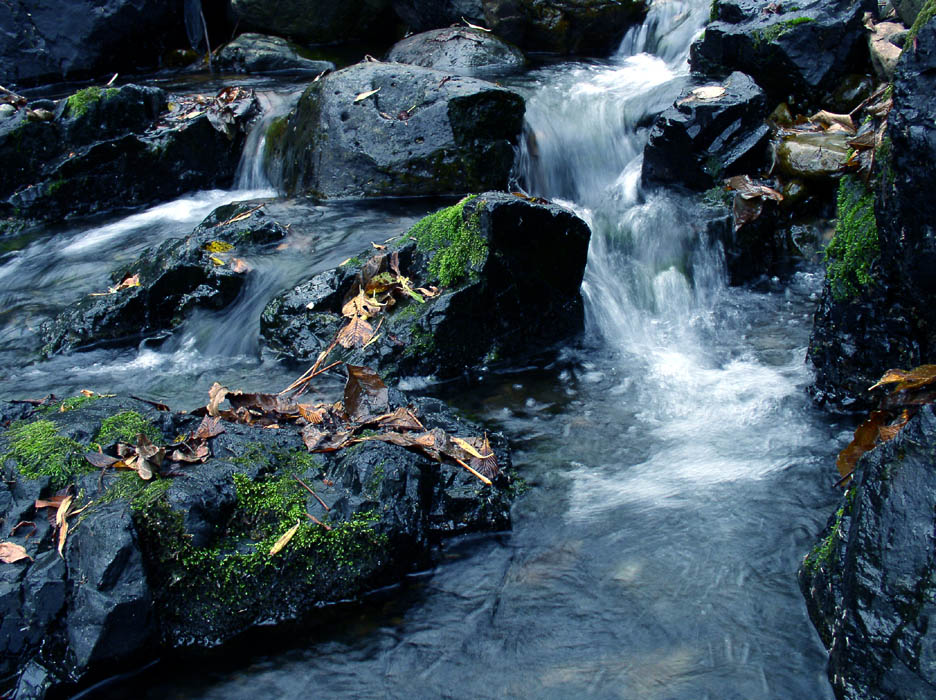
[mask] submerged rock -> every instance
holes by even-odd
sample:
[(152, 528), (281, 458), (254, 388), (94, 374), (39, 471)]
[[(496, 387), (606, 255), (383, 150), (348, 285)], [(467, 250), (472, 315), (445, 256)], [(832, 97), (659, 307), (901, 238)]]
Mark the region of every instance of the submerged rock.
[(703, 37), (691, 46), (691, 62), (693, 71), (712, 76), (739, 70), (751, 75), (773, 100), (804, 100), (815, 103), (834, 91), (845, 74), (863, 71), (868, 55), (866, 33), (862, 21), (863, 13), (877, 8), (870, 0), (855, 2), (848, 0), (811, 0), (797, 4), (770, 2), (766, 0), (717, 0), (713, 4), (712, 21), (707, 26)]
[[(174, 414), (139, 400), (83, 395), (43, 408), (0, 434), (0, 518), (21, 524), (7, 538), (12, 545), (24, 547), (28, 557), (0, 567), (0, 670), (8, 677), (21, 672), (19, 688), (40, 699), (51, 686), (83, 682), (94, 675), (111, 674), (172, 646), (215, 646), (260, 625), (303, 619), (323, 604), (354, 599), (366, 591), (398, 581), (403, 574), (428, 563), (443, 536), (509, 527), (510, 460), (503, 437), (489, 434), (485, 443), (501, 468), (490, 486), (452, 461), (440, 462), (394, 443), (370, 440), (328, 453), (309, 454), (297, 425), (283, 424), (277, 429), (225, 421), (199, 429), (202, 419), (190, 414)], [(115, 443), (143, 445), (139, 433), (160, 448), (178, 434), (201, 446), (202, 456), (182, 462), (170, 445), (161, 464), (152, 458), (153, 477), (145, 481), (133, 468), (99, 470), (82, 456), (100, 446), (106, 454), (115, 454)], [(481, 440), (481, 428), (457, 419), (436, 399), (409, 399), (391, 389), (378, 409), (409, 411), (426, 431)], [(68, 485), (73, 499), (65, 539), (36, 499), (50, 499)]]
[(241, 203), (219, 207), (186, 238), (168, 240), (156, 248), (144, 251), (134, 263), (113, 273), (111, 290), (86, 296), (41, 329), (44, 341), (42, 352), (45, 356), (105, 344), (133, 343), (141, 338), (165, 335), (183, 322), (189, 312), (197, 307), (219, 309), (231, 303), (242, 289), (250, 270), (250, 264), (239, 256), (257, 253), (266, 245), (279, 241), (287, 234), (285, 228), (268, 217), (253, 204)]
[(365, 37), (384, 21), (385, 12), (390, 6), (390, 0), (281, 0), (273, 4), (266, 0), (231, 0), (231, 10), (245, 25), (260, 31), (289, 37), (313, 43), (331, 44)]
[(334, 349), (328, 362), (340, 359), (377, 368), (388, 378), (431, 374), (443, 379), (503, 358), (516, 362), (522, 355), (537, 351), (580, 330), (584, 319), (580, 290), (590, 235), (587, 225), (572, 213), (555, 205), (531, 202), (510, 194), (487, 192), (426, 217), (373, 261), (357, 258), (340, 267), (324, 272), (272, 300), (261, 316), (261, 335), (269, 347), (293, 359), (313, 360), (329, 346), (350, 319), (342, 313), (347, 302), (376, 275), (388, 270), (393, 254), (398, 255), (400, 272), (416, 288), (438, 285), (440, 292), (427, 298), (405, 294), (371, 322), (381, 324), (379, 336), (366, 346)]
[(165, 111), (168, 99), (161, 89), (127, 85), (117, 88), (87, 88), (56, 104), (54, 120), (32, 121), (26, 108), (0, 123), (0, 167), (6, 175), (0, 183), (0, 215), (15, 214), (18, 218), (52, 220), (165, 200), (188, 190), (229, 185), (233, 180), (248, 123), (255, 113), (255, 99), (248, 96), (235, 105), (211, 106), (185, 118), (175, 118)]
[(735, 71), (721, 84), (689, 87), (683, 91), (673, 106), (661, 113), (655, 120), (644, 154), (642, 177), (645, 182), (664, 184), (680, 184), (699, 190), (710, 188), (728, 176), (753, 172), (761, 167), (765, 159), (769, 130), (764, 117), (766, 100), (763, 92), (749, 76)]
[(306, 58), (301, 55), (301, 47), (282, 38), (253, 33), (244, 33), (220, 49), (214, 59), (215, 70), (242, 73), (305, 73), (320, 74), (327, 70), (334, 70), (335, 66), (331, 62)]
[(428, 31), (405, 38), (392, 47), (387, 56), (388, 61), (415, 65), (460, 75), (488, 75), (519, 70), (525, 65), (525, 58), (520, 50), (491, 34), (465, 26)]
[(483, 81), (404, 64), (363, 62), (329, 75), (309, 86), (290, 115), (272, 124), (268, 136), (267, 161), (271, 179), (288, 193), (308, 193), (324, 197), (358, 197), (447, 194), (506, 187), (523, 121), (524, 101), (518, 94)]
[(933, 515), (936, 503), (936, 416), (931, 405), (923, 407), (896, 438), (861, 457), (855, 483), (848, 488), (840, 507), (801, 566), (798, 577), (810, 616), (829, 652), (828, 675), (838, 700), (900, 700), (932, 697), (936, 681), (936, 629), (931, 623), (936, 615), (936, 537), (933, 530)]

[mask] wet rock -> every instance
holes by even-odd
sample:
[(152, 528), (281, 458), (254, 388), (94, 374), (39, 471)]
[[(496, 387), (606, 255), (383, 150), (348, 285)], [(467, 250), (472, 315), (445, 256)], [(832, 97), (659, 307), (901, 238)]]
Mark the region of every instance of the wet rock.
[[(112, 273), (113, 291), (86, 296), (42, 328), (45, 345), (42, 352), (47, 355), (104, 344), (117, 344), (133, 342), (146, 337), (163, 336), (182, 323), (188, 313), (196, 307), (219, 309), (231, 303), (243, 287), (250, 269), (249, 263), (239, 256), (258, 253), (265, 245), (281, 240), (287, 231), (249, 202), (222, 206), (215, 211), (186, 238), (168, 240), (154, 250), (146, 250), (133, 264)], [(236, 221), (229, 220), (247, 214)]]
[[(849, 199), (853, 204), (840, 211), (839, 220), (853, 222), (842, 239), (841, 274), (830, 276), (848, 283), (835, 289), (832, 281), (817, 312), (808, 357), (816, 369), (816, 381), (811, 391), (821, 400), (850, 407), (862, 407), (868, 404), (866, 389), (888, 369), (936, 362), (936, 309), (932, 303), (936, 290), (936, 277), (931, 273), (936, 265), (936, 227), (930, 214), (930, 183), (936, 174), (936, 127), (929, 116), (934, 111), (933, 96), (936, 92), (936, 23), (932, 20), (919, 30), (917, 48), (902, 52), (894, 84), (893, 107), (889, 114), (887, 134), (876, 154), (876, 171), (864, 196)], [(861, 222), (871, 223), (867, 211), (873, 212), (873, 231), (864, 237)]]
[(870, 0), (860, 2), (812, 0), (797, 4), (780, 4), (766, 0), (718, 0), (713, 5), (713, 20), (706, 28), (703, 38), (694, 43), (691, 49), (692, 70), (709, 76), (723, 75), (739, 69), (750, 75), (776, 101), (788, 100), (821, 103), (826, 94), (833, 92), (844, 75), (863, 71), (867, 56), (867, 45), (862, 18), (864, 12), (876, 9)]
[(642, 177), (645, 182), (664, 184), (681, 184), (694, 189), (707, 189), (730, 175), (751, 173), (761, 168), (765, 159), (769, 130), (764, 118), (766, 103), (764, 93), (749, 76), (735, 71), (720, 85), (709, 84), (690, 87), (683, 91), (675, 104), (656, 117), (644, 155)]
[(473, 23), (484, 25), (484, 10), (482, 0), (393, 0), (393, 7), (397, 14), (413, 32), (422, 32), (433, 29), (445, 27), (454, 24), (461, 23), (463, 18)]
[[(424, 218), (386, 254), (398, 253), (400, 273), (412, 280), (413, 286), (438, 285), (441, 293), (420, 303), (407, 297), (383, 314), (380, 336), (366, 348), (347, 350), (339, 347), (328, 357), (372, 366), (390, 379), (412, 375), (455, 376), (470, 368), (505, 359), (513, 362), (581, 330), (583, 318), (580, 288), (590, 235), (586, 224), (568, 211), (554, 205), (531, 202), (509, 194), (488, 192)], [(261, 315), (261, 335), (269, 347), (293, 359), (313, 360), (329, 345), (349, 319), (342, 316), (343, 305), (353, 294), (367, 254), (338, 268), (327, 271), (273, 299)]]
[(118, 88), (87, 88), (55, 105), (56, 117), (53, 121), (30, 121), (25, 108), (0, 124), (0, 166), (7, 175), (0, 186), (0, 214), (15, 214), (17, 218), (52, 220), (169, 199), (187, 190), (230, 185), (233, 179), (247, 127), (256, 107), (253, 97), (222, 109), (209, 108), (193, 118), (172, 119), (164, 110), (167, 96), (159, 89), (129, 85)]
[(334, 64), (328, 61), (314, 60), (303, 57), (301, 47), (279, 37), (246, 32), (222, 48), (213, 59), (215, 69), (226, 72), (249, 73), (304, 73), (319, 74), (327, 70), (334, 70)]
[(6, 86), (52, 82), (104, 73), (108, 74), (134, 72), (143, 67), (156, 67), (160, 55), (182, 26), (182, 4), (153, 0), (19, 0), (0, 4), (0, 73)]
[(328, 44), (363, 38), (376, 29), (381, 27), (390, 6), (390, 0), (289, 0), (273, 3), (262, 0), (231, 0), (231, 10), (245, 25), (262, 32), (291, 37), (308, 42)]
[(936, 596), (936, 540), (933, 533), (933, 514), (936, 503), (936, 418), (932, 406), (924, 406), (896, 438), (861, 457), (855, 484), (848, 489), (839, 508), (799, 570), (799, 579), (809, 614), (829, 652), (828, 674), (837, 698), (844, 700), (895, 700), (930, 697), (936, 682), (936, 663), (932, 655), (936, 632), (929, 622), (936, 613), (933, 601)]
[(271, 179), (289, 193), (305, 192), (324, 197), (359, 197), (443, 194), (505, 187), (513, 161), (513, 148), (522, 129), (524, 101), (518, 94), (486, 82), (403, 64), (364, 62), (331, 74), (307, 87), (297, 106), (284, 121), (275, 122), (268, 133), (267, 161)]
[(519, 70), (525, 65), (525, 58), (520, 50), (489, 33), (463, 26), (439, 29), (425, 32), (405, 38), (393, 46), (386, 57), (388, 61), (420, 66), (459, 75), (488, 75)]
[(925, 4), (927, 0), (894, 0), (893, 5), (897, 11), (899, 17), (905, 26), (911, 27)]
[(625, 0), (568, 0), (562, 3), (549, 0), (483, 0), (486, 23), (497, 35), (525, 50), (550, 52), (562, 54), (606, 54), (617, 48), (628, 27), (638, 19), (645, 10), (644, 2)]
[(826, 179), (843, 172), (850, 148), (847, 142), (854, 136), (843, 132), (826, 131), (822, 132), (810, 132), (790, 130), (783, 130), (775, 149), (777, 167), (783, 173), (789, 176), (810, 179)]
[(879, 79), (889, 82), (893, 79), (906, 31), (905, 27), (898, 23), (882, 22), (875, 25), (869, 38), (869, 47), (872, 66)]

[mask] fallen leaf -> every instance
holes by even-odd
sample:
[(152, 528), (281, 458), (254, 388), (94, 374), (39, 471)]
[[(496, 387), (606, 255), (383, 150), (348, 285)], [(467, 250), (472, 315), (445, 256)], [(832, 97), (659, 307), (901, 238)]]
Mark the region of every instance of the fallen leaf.
[(297, 520), (296, 524), (280, 537), (269, 551), (269, 556), (273, 556), (282, 550), (286, 546), (296, 533), (298, 530), (301, 522)]
[(85, 454), (84, 457), (89, 463), (98, 468), (103, 468), (114, 467), (116, 463), (120, 461), (118, 458), (115, 458), (100, 452), (91, 452)]
[(493, 456), (493, 452), (483, 455), (476, 450), (471, 444), (460, 438), (456, 437), (452, 437), (451, 440), (457, 445), (466, 451), (471, 456), (481, 460), (487, 459)]
[(347, 365), (348, 377), (344, 391), (344, 407), (351, 421), (362, 423), (388, 412), (389, 391), (386, 385), (375, 371), (367, 367)]
[(931, 364), (920, 366), (908, 371), (897, 369), (889, 369), (878, 382), (871, 386), (869, 390), (890, 384), (897, 384), (890, 390), (894, 393), (916, 389), (932, 384), (936, 379), (936, 365)]
[(235, 273), (242, 274), (252, 271), (252, 267), (242, 258), (233, 258), (230, 263), (230, 267)]
[(689, 93), (693, 98), (701, 100), (708, 100), (715, 99), (722, 96), (726, 93), (726, 88), (723, 86), (702, 86), (694, 89)]
[(215, 382), (209, 390), (209, 402), (207, 406), (208, 415), (214, 417), (219, 416), (219, 406), (225, 399), (228, 392), (226, 388)]
[(58, 547), (57, 547), (60, 557), (64, 559), (64, 554), (63, 552), (66, 541), (68, 531), (69, 527), (67, 521), (63, 521), (58, 534)]
[(810, 121), (821, 124), (828, 129), (835, 126), (839, 127), (848, 133), (852, 134), (856, 133), (856, 128), (851, 116), (848, 114), (842, 114), (834, 113), (824, 110), (822, 110), (808, 118)]
[(365, 319), (359, 316), (355, 316), (349, 320), (349, 323), (340, 330), (337, 338), (338, 344), (347, 349), (355, 347), (360, 347), (370, 341), (374, 334), (374, 329)]
[(33, 560), (28, 554), (23, 546), (11, 542), (5, 541), (0, 543), (0, 560), (4, 563), (13, 563), (25, 559)]
[(57, 510), (55, 518), (55, 527), (61, 527), (65, 522), (73, 501), (73, 496), (67, 495), (62, 501)]
[(361, 102), (369, 97), (374, 95), (380, 91), (380, 88), (372, 90), (363, 92), (359, 94), (354, 98), (353, 103), (357, 103)]
[(462, 21), (470, 28), (485, 32), (491, 32), (494, 30), (477, 25), (471, 23), (463, 17), (461, 17)]
[(385, 245), (378, 244), (374, 242), (371, 242), (372, 247), (378, 250), (382, 250), (387, 249)]

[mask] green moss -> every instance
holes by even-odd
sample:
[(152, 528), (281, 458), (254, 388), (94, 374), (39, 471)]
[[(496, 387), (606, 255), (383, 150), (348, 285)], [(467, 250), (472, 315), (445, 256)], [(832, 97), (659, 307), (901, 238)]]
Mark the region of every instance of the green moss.
[(718, 0), (712, 0), (710, 7), (709, 21), (714, 22), (718, 20), (719, 15), (718, 4)]
[(131, 508), (136, 511), (143, 511), (164, 497), (171, 485), (171, 479), (155, 478), (149, 481), (142, 480), (135, 471), (121, 471), (107, 489), (98, 503), (105, 503), (120, 499), (129, 501)]
[(44, 476), (51, 477), (53, 489), (63, 488), (77, 474), (91, 470), (90, 465), (82, 458), (86, 448), (76, 441), (59, 434), (54, 422), (47, 420), (39, 420), (13, 426), (5, 433), (9, 443), (8, 451), (0, 459), (1, 463), (11, 458), (16, 464), (18, 471), (27, 478), (34, 479)]
[(63, 178), (59, 178), (45, 185), (45, 194), (49, 196), (53, 196), (66, 184), (67, 180)]
[(161, 431), (135, 411), (125, 411), (105, 419), (102, 424), (95, 441), (102, 445), (108, 445), (115, 442), (134, 443), (137, 435), (143, 433), (152, 443), (159, 444), (165, 442)]
[(837, 197), (837, 214), (835, 234), (825, 252), (827, 268), (827, 278), (835, 299), (843, 300), (854, 296), (872, 282), (871, 265), (881, 252), (874, 210), (874, 194), (858, 176), (846, 175), (840, 180)]
[(428, 267), (431, 279), (446, 287), (450, 286), (468, 276), (473, 268), (479, 268), (486, 258), (488, 250), (486, 242), (480, 235), (480, 212), (484, 204), (480, 202), (466, 221), (463, 214), (465, 205), (475, 199), (476, 194), (463, 199), (457, 204), (429, 215), (421, 220), (410, 230), (409, 235), (415, 239), (420, 250), (431, 253), (431, 257)]
[(803, 562), (804, 567), (808, 572), (813, 573), (822, 565), (830, 563), (838, 543), (843, 535), (841, 531), (842, 521), (846, 513), (846, 506), (842, 505), (835, 514), (835, 520), (827, 535), (808, 553)]
[(60, 402), (38, 408), (38, 413), (45, 415), (76, 410), (90, 403), (103, 398), (100, 394), (91, 394), (90, 396), (80, 395), (69, 397)]
[(92, 104), (100, 100), (104, 94), (100, 87), (92, 86), (79, 91), (67, 98), (66, 105), (68, 115), (72, 117), (79, 117), (85, 114)]
[(207, 243), (203, 246), (203, 250), (210, 253), (223, 253), (234, 249), (234, 245), (224, 241), (213, 240)]
[(755, 49), (759, 48), (764, 44), (768, 44), (774, 42), (782, 36), (788, 33), (795, 27), (802, 24), (815, 21), (812, 17), (801, 16), (778, 22), (764, 29), (755, 30), (751, 35), (753, 43)]
[(404, 350), (404, 354), (408, 356), (425, 356), (430, 355), (436, 351), (436, 344), (434, 335), (430, 332), (418, 326), (414, 326), (411, 331), (411, 342)]
[(365, 486), (365, 491), (368, 497), (375, 499), (378, 497), (381, 485), (385, 477), (385, 461), (381, 461), (375, 468)]
[(703, 193), (702, 198), (703, 202), (710, 206), (720, 206), (729, 207), (732, 205), (733, 195), (727, 188), (721, 185), (716, 185)]
[(903, 47), (914, 47), (914, 42), (920, 29), (930, 21), (936, 14), (936, 0), (928, 0), (921, 9), (906, 36)]

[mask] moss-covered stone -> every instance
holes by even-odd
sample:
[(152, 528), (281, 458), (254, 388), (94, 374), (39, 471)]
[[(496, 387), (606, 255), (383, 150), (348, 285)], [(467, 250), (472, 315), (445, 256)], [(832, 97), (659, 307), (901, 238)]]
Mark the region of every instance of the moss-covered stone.
[(105, 92), (100, 87), (94, 86), (80, 90), (66, 99), (66, 111), (68, 116), (73, 117), (79, 117), (85, 114), (91, 106), (105, 96)]
[(61, 435), (55, 423), (49, 420), (39, 420), (12, 426), (6, 433), (5, 437), (8, 441), (8, 450), (2, 457), (2, 461), (13, 460), (19, 473), (26, 478), (35, 479), (45, 476), (51, 477), (52, 485), (55, 489), (63, 487), (77, 474), (91, 469), (81, 455), (86, 451), (84, 446), (72, 439)]
[(134, 443), (138, 434), (142, 434), (155, 444), (164, 443), (164, 437), (159, 429), (135, 411), (126, 411), (114, 415), (104, 420), (95, 440), (102, 445), (108, 445), (115, 442)]
[(914, 47), (914, 43), (917, 35), (922, 27), (930, 21), (936, 14), (936, 0), (928, 0), (921, 9), (908, 32), (904, 41), (903, 47)]
[(468, 276), (472, 270), (480, 267), (486, 258), (488, 251), (487, 242), (480, 236), (480, 213), (484, 205), (480, 202), (466, 219), (464, 213), (465, 205), (477, 198), (472, 195), (452, 206), (433, 213), (419, 221), (408, 233), (415, 239), (420, 250), (430, 253), (431, 257), (428, 266), (432, 279), (447, 288)]
[(841, 300), (854, 296), (872, 282), (871, 267), (880, 252), (880, 246), (874, 208), (874, 196), (866, 184), (857, 176), (847, 175), (840, 180), (837, 197), (837, 214), (835, 235), (826, 250), (827, 278), (835, 298)]

